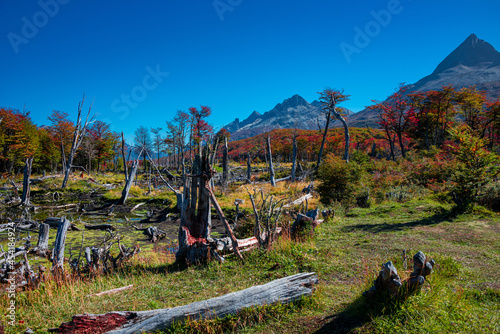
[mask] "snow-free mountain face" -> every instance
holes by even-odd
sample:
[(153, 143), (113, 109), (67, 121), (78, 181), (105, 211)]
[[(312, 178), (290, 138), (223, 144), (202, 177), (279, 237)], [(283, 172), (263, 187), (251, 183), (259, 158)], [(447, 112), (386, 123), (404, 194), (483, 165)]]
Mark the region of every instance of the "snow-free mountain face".
[[(477, 89), (486, 91), (488, 99), (496, 99), (500, 97), (500, 53), (490, 44), (480, 39), (474, 34), (472, 34), (440, 63), (432, 73), (413, 84), (408, 85), (408, 92), (420, 91), (439, 90), (444, 85), (453, 85), (457, 90), (466, 87), (475, 85)], [(349, 120), (349, 125), (357, 127), (367, 126), (376, 127), (377, 112), (374, 110), (365, 109), (352, 116)]]
[(315, 100), (311, 104), (299, 95), (295, 95), (290, 98), (286, 99), (281, 103), (279, 103), (272, 109), (262, 115), (255, 110), (247, 119), (240, 121), (237, 117), (233, 122), (223, 127), (231, 133), (231, 140), (235, 140), (247, 138), (265, 132), (275, 129), (284, 128), (313, 129), (318, 129), (318, 120), (323, 127), (325, 120), (325, 116), (321, 111), (321, 103)]
[[(496, 99), (500, 97), (500, 53), (490, 44), (472, 34), (442, 61), (431, 74), (408, 86), (408, 92), (419, 91), (439, 90), (444, 85), (452, 85), (457, 89), (474, 85), (480, 90), (486, 90), (488, 99)], [(273, 129), (282, 128), (318, 129), (318, 119), (323, 127), (326, 118), (321, 111), (321, 103), (315, 100), (311, 104), (297, 94), (278, 104), (271, 110), (261, 115), (256, 110), (246, 119), (242, 121), (238, 119), (223, 127), (231, 133), (231, 140), (244, 139)], [(377, 111), (365, 109), (357, 113), (353, 114), (349, 112), (348, 124), (352, 127), (377, 127)], [(340, 126), (340, 122), (331, 123), (331, 127)]]

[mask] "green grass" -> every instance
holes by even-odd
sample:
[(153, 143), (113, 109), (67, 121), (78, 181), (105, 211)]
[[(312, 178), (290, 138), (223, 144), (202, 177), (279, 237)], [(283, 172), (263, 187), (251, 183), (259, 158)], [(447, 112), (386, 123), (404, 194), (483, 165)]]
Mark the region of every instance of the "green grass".
[[(6, 326), (7, 333), (16, 333), (28, 327), (39, 333), (70, 320), (72, 315), (84, 313), (102, 313), (119, 310), (132, 311), (172, 307), (219, 296), (300, 272), (315, 271), (320, 281), (313, 296), (293, 305), (245, 310), (242, 314), (222, 319), (176, 325), (168, 331), (172, 333), (199, 332), (211, 333), (228, 332), (254, 333), (417, 333), (425, 332), (446, 333), (500, 333), (500, 216), (479, 207), (473, 213), (461, 214), (454, 212), (450, 204), (442, 203), (429, 197), (418, 197), (404, 203), (386, 201), (367, 209), (356, 208), (346, 211), (336, 206), (336, 216), (326, 221), (316, 229), (315, 236), (302, 242), (296, 242), (287, 238), (278, 242), (271, 251), (256, 250), (245, 254), (244, 264), (229, 256), (224, 264), (214, 263), (198, 267), (179, 268), (173, 264), (173, 255), (150, 246), (140, 253), (119, 271), (107, 276), (71, 281), (60, 285), (48, 280), (38, 290), (17, 292), (17, 319), (25, 322), (13, 328)], [(398, 303), (387, 301), (369, 303), (360, 295), (371, 285), (383, 263), (391, 259), (402, 277), (409, 274), (403, 268), (401, 254), (405, 248), (410, 256), (420, 250), (438, 262), (434, 271), (420, 293)], [(131, 284), (135, 288), (113, 295), (87, 298), (88, 295)], [(127, 243), (140, 237), (139, 233), (127, 235)], [(8, 300), (4, 296), (0, 301), (0, 308), (5, 309)], [(77, 243), (81, 235), (75, 233), (69, 243)], [(230, 203), (235, 193), (222, 201)], [(2, 311), (0, 318), (4, 324), (6, 319)]]

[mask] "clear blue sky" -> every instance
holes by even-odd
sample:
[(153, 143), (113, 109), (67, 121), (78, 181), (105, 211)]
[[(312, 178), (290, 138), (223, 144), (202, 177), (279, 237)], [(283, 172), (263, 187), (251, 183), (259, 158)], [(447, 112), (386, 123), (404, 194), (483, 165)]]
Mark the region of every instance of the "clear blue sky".
[[(145, 1), (48, 0), (34, 1), (0, 0), (0, 74), (0, 106), (21, 109), (25, 103), (37, 125), (48, 124), (47, 117), (53, 110), (63, 110), (75, 120), (78, 102), (85, 91), (87, 96), (86, 108), (95, 97), (94, 110), (100, 119), (110, 123), (115, 131), (123, 131), (130, 141), (137, 126), (166, 128), (165, 121), (171, 119), (177, 110), (187, 110), (190, 106), (208, 105), (214, 110), (209, 120), (217, 129), (238, 117), (243, 120), (254, 110), (265, 112), (294, 94), (299, 94), (310, 102), (317, 98), (317, 92), (327, 87), (343, 88), (352, 98), (342, 105), (358, 112), (373, 99), (383, 100), (401, 82), (412, 83), (432, 72), (439, 62), (472, 33), (500, 49), (500, 2), (491, 0), (463, 1), (419, 1), (415, 0), (351, 1), (312, 0), (308, 1), (221, 0)], [(358, 30), (369, 32), (368, 40), (355, 40)], [(356, 48), (356, 52), (342, 51), (341, 45)], [(373, 14), (383, 10), (378, 24)]]

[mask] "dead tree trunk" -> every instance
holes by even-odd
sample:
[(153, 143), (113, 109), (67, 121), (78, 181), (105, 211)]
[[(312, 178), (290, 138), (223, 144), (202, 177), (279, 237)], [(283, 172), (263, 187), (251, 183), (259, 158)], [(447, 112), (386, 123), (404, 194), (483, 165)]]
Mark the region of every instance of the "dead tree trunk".
[(39, 227), (39, 232), (38, 239), (36, 247), (29, 251), (32, 253), (42, 257), (46, 257), (48, 254), (49, 250), (48, 246), (49, 238), (50, 225), (42, 223)]
[(343, 116), (338, 112), (334, 108), (332, 111), (336, 118), (340, 120), (343, 125), (344, 128), (345, 144), (344, 160), (349, 163), (349, 157), (350, 139), (349, 128)]
[(267, 137), (267, 151), (269, 164), (270, 176), (270, 181), (272, 186), (274, 187), (276, 186), (274, 169), (273, 165), (271, 148), (271, 144), (269, 134)]
[(128, 169), (126, 157), (125, 152), (125, 144), (124, 135), (122, 131), (121, 133), (122, 141), (122, 145), (121, 150), (124, 167), (125, 181), (126, 183), (128, 179)]
[(228, 185), (229, 171), (228, 156), (228, 152), (227, 139), (225, 136), (224, 140), (223, 155), (223, 163), (222, 184), (222, 194), (226, 194)]
[(69, 177), (72, 166), (73, 159), (84, 137), (85, 132), (89, 123), (89, 118), (93, 103), (90, 105), (85, 122), (83, 124), (81, 115), (84, 101), (85, 101), (85, 96), (84, 94), (82, 101), (79, 103), (77, 120), (73, 137), (72, 147), (71, 148), (65, 171), (65, 175), (62, 186), (62, 190), (66, 187)]
[(296, 139), (297, 137), (294, 133), (293, 138), (293, 147), (292, 164), (291, 177), (291, 181), (294, 182), (296, 181), (296, 173), (297, 147), (297, 141)]
[(24, 169), (23, 187), (23, 191), (20, 205), (29, 205), (30, 203), (30, 179), (32, 167), (33, 158), (27, 158), (26, 161)]
[(124, 188), (122, 192), (122, 195), (120, 199), (117, 203), (118, 205), (122, 205), (126, 202), (131, 187), (138, 169), (139, 161), (137, 160), (135, 161), (134, 161), (131, 167), (131, 170)]
[(169, 327), (175, 322), (183, 322), (187, 320), (200, 320), (217, 318), (221, 319), (228, 316), (237, 314), (244, 309), (257, 306), (277, 304), (287, 304), (299, 300), (305, 296), (311, 296), (315, 289), (314, 285), (318, 283), (318, 279), (315, 273), (300, 273), (298, 274), (275, 280), (265, 284), (251, 287), (247, 289), (231, 293), (218, 297), (172, 308), (155, 310), (132, 312), (125, 312), (121, 311), (98, 315), (91, 314), (77, 315), (73, 316), (72, 321), (60, 325), (57, 333), (75, 333), (76, 328), (86, 333), (94, 331), (98, 328), (103, 332), (111, 334), (127, 334), (163, 331)]
[(60, 222), (58, 228), (53, 251), (52, 260), (53, 264), (52, 271), (58, 271), (62, 273), (64, 270), (63, 268), (64, 258), (65, 242), (68, 229), (70, 226), (70, 221), (63, 217)]
[(234, 252), (240, 256), (237, 242), (216, 200), (210, 187), (210, 180), (213, 174), (209, 161), (209, 147), (208, 145), (202, 150), (202, 154), (197, 154), (194, 160), (191, 175), (186, 175), (180, 225), (178, 238), (179, 242), (179, 248), (176, 254), (176, 260), (179, 262), (194, 263), (202, 263), (214, 258), (223, 261), (213, 245), (209, 243), (211, 228), (211, 221), (210, 202), (211, 200), (223, 222), (227, 232), (236, 248)]
[(247, 179), (246, 183), (251, 183), (251, 157), (249, 152), (247, 155)]
[[(330, 122), (331, 114), (331, 113), (329, 110), (326, 115), (326, 123), (320, 148), (318, 156), (318, 159), (316, 168), (319, 168), (320, 164), (321, 164), (323, 152), (326, 140)], [(318, 123), (319, 125), (319, 121), (318, 119)]]

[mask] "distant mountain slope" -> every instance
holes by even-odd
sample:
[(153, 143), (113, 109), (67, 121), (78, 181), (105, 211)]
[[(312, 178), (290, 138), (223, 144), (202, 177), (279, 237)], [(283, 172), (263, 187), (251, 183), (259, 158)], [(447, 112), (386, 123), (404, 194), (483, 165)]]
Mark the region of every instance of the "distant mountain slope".
[[(497, 99), (500, 95), (500, 53), (490, 44), (478, 38), (475, 34), (472, 34), (441, 62), (432, 73), (413, 84), (408, 85), (409, 91), (420, 91), (439, 90), (444, 85), (452, 85), (457, 89), (474, 85), (479, 89), (487, 92), (488, 99)], [(373, 110), (364, 109), (350, 117), (349, 122), (350, 126), (358, 127), (369, 126), (374, 127), (376, 124), (377, 113)]]
[(325, 117), (321, 110), (321, 103), (315, 100), (311, 104), (299, 95), (295, 95), (290, 98), (286, 99), (281, 103), (279, 103), (271, 110), (266, 112), (262, 115), (255, 110), (249, 117), (242, 121), (238, 118), (223, 127), (231, 133), (231, 140), (237, 140), (246, 138), (275, 129), (288, 128), (297, 128), (307, 130), (318, 129), (318, 118), (322, 127), (325, 121)]

